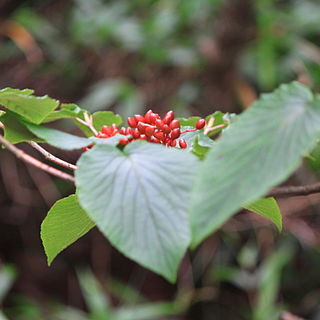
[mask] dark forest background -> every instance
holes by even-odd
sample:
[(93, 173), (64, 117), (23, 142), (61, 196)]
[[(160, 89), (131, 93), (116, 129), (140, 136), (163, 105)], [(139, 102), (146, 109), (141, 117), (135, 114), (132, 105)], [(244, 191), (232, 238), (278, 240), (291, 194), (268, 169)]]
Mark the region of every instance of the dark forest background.
[[(32, 1), (0, 0), (0, 87), (33, 88), (38, 96), (47, 94), (64, 102), (74, 102), (91, 111), (112, 109), (124, 117), (151, 109), (162, 114), (172, 108), (178, 116), (206, 115), (216, 110), (239, 113), (248, 108), (260, 93), (271, 91), (281, 83), (298, 80), (318, 91), (320, 82), (320, 3), (316, 0), (108, 0), (54, 0)], [(58, 199), (72, 192), (72, 186), (24, 164), (7, 152), (0, 152), (0, 319), (29, 320), (82, 320), (157, 320), (164, 319), (187, 320), (214, 319), (291, 320), (300, 319), (293, 315), (312, 320), (320, 319), (320, 195), (281, 199), (280, 204), (284, 218), (284, 231), (280, 234), (265, 220), (246, 212), (240, 213), (223, 226), (221, 230), (207, 239), (197, 250), (188, 254), (182, 263), (178, 283), (173, 285), (129, 260), (113, 249), (105, 238), (95, 229), (59, 255), (51, 267), (47, 266), (39, 235), (40, 224), (51, 205)], [(320, 149), (316, 149), (289, 181), (292, 185), (317, 181), (320, 167)], [(50, 150), (70, 162), (75, 162), (81, 153)], [(59, 125), (70, 132), (78, 130), (63, 120)], [(28, 146), (20, 146), (32, 153)]]

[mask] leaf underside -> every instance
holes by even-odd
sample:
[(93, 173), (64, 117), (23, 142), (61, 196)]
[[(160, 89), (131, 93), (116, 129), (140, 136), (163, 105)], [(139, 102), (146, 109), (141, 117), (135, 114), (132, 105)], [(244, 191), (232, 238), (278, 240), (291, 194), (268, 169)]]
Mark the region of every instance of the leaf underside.
[(288, 85), (283, 85), (273, 93), (264, 95), (247, 111), (240, 115), (228, 129), (224, 132), (215, 145), (208, 153), (200, 168), (194, 185), (190, 209), (190, 214), (192, 233), (192, 248), (198, 244), (211, 233), (216, 230), (241, 207), (256, 200), (266, 194), (271, 188), (284, 180), (299, 166), (302, 155), (310, 151), (317, 141), (320, 130), (320, 97), (312, 95), (309, 89), (298, 83), (293, 83)]
[(187, 213), (188, 204), (194, 173), (198, 165), (197, 158), (185, 151), (148, 143), (141, 141), (137, 141), (128, 145), (123, 152), (116, 148), (109, 145), (97, 145), (80, 158), (76, 175), (77, 192), (81, 205), (114, 246), (127, 256), (144, 266), (163, 276), (171, 282), (175, 282), (177, 269), (190, 241), (190, 234)]

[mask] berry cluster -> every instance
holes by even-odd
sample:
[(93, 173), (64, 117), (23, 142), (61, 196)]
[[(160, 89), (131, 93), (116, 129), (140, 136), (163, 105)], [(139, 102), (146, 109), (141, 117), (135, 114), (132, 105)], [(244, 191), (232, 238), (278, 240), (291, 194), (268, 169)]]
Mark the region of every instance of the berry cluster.
[(140, 115), (136, 115), (133, 117), (129, 117), (127, 121), (129, 126), (128, 128), (123, 127), (119, 129), (117, 125), (113, 124), (112, 126), (103, 126), (101, 130), (96, 137), (101, 138), (109, 138), (119, 133), (119, 134), (127, 136), (120, 139), (119, 142), (120, 145), (126, 145), (132, 141), (137, 140), (145, 140), (149, 142), (163, 144), (169, 147), (174, 147), (178, 145), (183, 149), (187, 148), (187, 143), (185, 139), (180, 138), (181, 134), (202, 129), (206, 123), (204, 119), (198, 120), (194, 129), (192, 129), (181, 131), (181, 124), (175, 117), (173, 111), (170, 111), (162, 118), (151, 110), (148, 110), (144, 116)]

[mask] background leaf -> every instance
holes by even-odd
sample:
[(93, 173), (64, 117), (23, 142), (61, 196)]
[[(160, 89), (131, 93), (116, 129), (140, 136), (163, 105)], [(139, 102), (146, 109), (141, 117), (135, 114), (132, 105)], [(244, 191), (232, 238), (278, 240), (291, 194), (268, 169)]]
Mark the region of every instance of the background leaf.
[(96, 130), (100, 131), (102, 127), (102, 126), (106, 125), (111, 126), (112, 124), (121, 125), (122, 121), (122, 119), (120, 115), (115, 114), (111, 111), (98, 111), (93, 114), (93, 124)]
[(93, 228), (95, 224), (91, 220), (86, 213), (80, 206), (76, 195), (71, 195), (56, 202), (50, 210), (41, 225), (41, 237), (49, 265), (50, 265), (56, 256), (63, 250)]
[(119, 250), (132, 259), (144, 266), (162, 275), (171, 282), (175, 281), (177, 269), (190, 241), (189, 224), (187, 214), (188, 202), (194, 175), (198, 165), (198, 161), (196, 157), (183, 150), (165, 148), (165, 147), (140, 141), (136, 141), (128, 145), (123, 152), (116, 148), (108, 145), (97, 145), (92, 150), (87, 152), (80, 158), (76, 172), (76, 179), (77, 191), (81, 205), (96, 223), (98, 227)]
[(210, 150), (199, 171), (193, 191), (190, 212), (193, 235), (192, 247), (199, 243), (207, 236), (218, 228), (242, 206), (254, 201), (268, 192), (270, 188), (284, 180), (298, 167), (302, 155), (310, 151), (317, 141), (320, 130), (320, 96), (313, 96), (309, 89), (298, 83), (294, 83), (287, 85), (283, 85), (272, 94), (266, 94), (247, 111), (240, 115), (230, 127), (225, 131), (214, 147)]
[(42, 122), (45, 123), (52, 122), (60, 119), (73, 118), (79, 117), (79, 116), (83, 114), (84, 110), (79, 107), (75, 104), (61, 104), (59, 109), (53, 111), (48, 114)]
[(52, 99), (47, 96), (39, 97), (30, 95), (33, 91), (28, 89), (24, 90), (20, 90), (8, 88), (6, 89), (0, 90), (0, 105), (4, 106), (10, 110), (20, 115), (29, 121), (38, 124), (42, 122), (49, 113), (55, 109), (58, 105), (59, 101)]
[(277, 227), (280, 232), (282, 229), (282, 218), (281, 214), (280, 209), (277, 202), (274, 198), (270, 197), (271, 198), (264, 198), (260, 199), (249, 205), (243, 207), (246, 209), (253, 212), (265, 217), (272, 221)]
[(2, 116), (1, 116), (0, 120), (4, 125), (5, 126), (4, 131), (4, 136), (10, 143), (14, 144), (27, 141), (42, 142), (43, 142), (43, 139), (39, 138), (33, 134), (20, 122), (15, 114), (9, 111), (8, 111)]

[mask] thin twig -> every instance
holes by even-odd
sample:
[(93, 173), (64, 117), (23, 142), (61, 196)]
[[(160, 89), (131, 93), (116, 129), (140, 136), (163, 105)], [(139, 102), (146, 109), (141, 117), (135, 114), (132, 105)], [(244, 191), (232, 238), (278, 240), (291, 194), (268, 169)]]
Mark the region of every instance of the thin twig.
[(300, 196), (304, 196), (316, 193), (320, 193), (320, 182), (318, 182), (313, 184), (300, 186), (299, 186), (277, 187), (272, 189), (268, 196), (277, 197), (281, 197)]
[(57, 177), (70, 182), (75, 182), (75, 180), (73, 176), (57, 169), (46, 164), (34, 158), (18, 148), (13, 145), (8, 141), (1, 135), (0, 136), (0, 143), (2, 144), (18, 158), (29, 164)]
[(85, 120), (81, 120), (83, 119), (77, 117), (76, 120), (89, 128), (96, 137), (98, 133), (97, 131), (94, 127), (93, 125), (93, 121), (92, 116), (87, 113), (84, 113), (84, 116)]
[(59, 165), (68, 169), (75, 170), (78, 168), (75, 165), (65, 161), (55, 156), (50, 153), (45, 149), (35, 142), (31, 141), (29, 141), (28, 144), (30, 145), (39, 152), (48, 160)]

